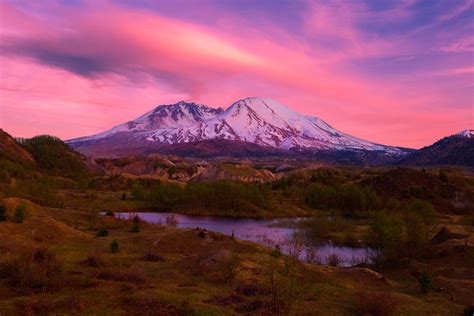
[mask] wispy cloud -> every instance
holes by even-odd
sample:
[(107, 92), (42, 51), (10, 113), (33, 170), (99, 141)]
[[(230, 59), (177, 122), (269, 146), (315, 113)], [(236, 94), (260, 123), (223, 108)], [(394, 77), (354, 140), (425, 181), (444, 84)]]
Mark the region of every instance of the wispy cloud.
[[(428, 7), (420, 1), (381, 2), (377, 1), (282, 1), (275, 6), (272, 1), (246, 2), (245, 9), (230, 2), (214, 1), (190, 1), (186, 7), (166, 2), (100, 0), (73, 3), (49, 1), (28, 3), (1, 2), (0, 41), (1, 62), (0, 99), (2, 107), (2, 124), (21, 136), (50, 132), (66, 138), (94, 133), (140, 114), (158, 103), (189, 99), (213, 105), (225, 106), (236, 99), (250, 95), (259, 95), (277, 98), (300, 111), (320, 116), (347, 132), (382, 143), (410, 146), (421, 146), (441, 136), (472, 125), (472, 93), (458, 85), (457, 77), (472, 73), (473, 38), (467, 18), (472, 14), (472, 1), (460, 1), (448, 6), (437, 1)], [(41, 113), (28, 124), (16, 124), (22, 112), (39, 109)], [(418, 129), (420, 120), (429, 127), (418, 133), (418, 139), (409, 139), (406, 135)], [(53, 122), (55, 112), (64, 119)]]
[(474, 52), (474, 35), (473, 37), (472, 35), (467, 37), (459, 39), (455, 41), (451, 42), (445, 46), (441, 47), (440, 50), (446, 52), (456, 53), (465, 52)]

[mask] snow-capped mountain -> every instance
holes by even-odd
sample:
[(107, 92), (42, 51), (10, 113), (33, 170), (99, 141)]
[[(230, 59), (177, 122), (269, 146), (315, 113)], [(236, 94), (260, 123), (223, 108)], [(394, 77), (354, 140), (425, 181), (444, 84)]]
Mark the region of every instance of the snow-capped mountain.
[(338, 131), (319, 118), (305, 115), (294, 111), (279, 102), (269, 99), (252, 97), (237, 101), (226, 109), (216, 109), (203, 105), (181, 101), (175, 104), (161, 105), (134, 120), (117, 126), (105, 132), (91, 136), (78, 138), (68, 141), (74, 147), (104, 141), (112, 137), (117, 141), (121, 134), (128, 142), (140, 142), (148, 145), (155, 144), (173, 144), (188, 143), (205, 140), (218, 139), (232, 140), (253, 143), (261, 146), (282, 149), (319, 149), (380, 151), (396, 155), (404, 153), (401, 149), (369, 142)]

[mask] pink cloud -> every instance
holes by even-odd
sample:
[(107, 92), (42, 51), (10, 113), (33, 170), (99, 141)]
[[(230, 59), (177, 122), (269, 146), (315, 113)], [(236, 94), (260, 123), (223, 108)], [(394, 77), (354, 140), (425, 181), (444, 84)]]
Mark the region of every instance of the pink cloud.
[(106, 78), (92, 80), (60, 69), (38, 64), (31, 60), (8, 58), (2, 58), (2, 75), (0, 79), (0, 126), (16, 136), (28, 137), (39, 134), (54, 134), (66, 139), (99, 132), (107, 128), (127, 121), (149, 110), (159, 100), (164, 103), (173, 103), (177, 100), (186, 99), (187, 95), (155, 85), (133, 85), (125, 78), (119, 75), (110, 75)]
[[(402, 1), (395, 7), (389, 10), (373, 13), (363, 1), (352, 2), (337, 0), (320, 2), (310, 2), (310, 8), (306, 14), (305, 23), (305, 31), (316, 40), (318, 48), (333, 60), (348, 58), (369, 57), (386, 55), (388, 53), (394, 55), (401, 54), (406, 48), (407, 43), (402, 44), (403, 38), (385, 38), (372, 31), (362, 29), (360, 25), (369, 21), (377, 24), (384, 25), (405, 19), (411, 16), (411, 11), (407, 9), (414, 1)], [(326, 45), (329, 41), (330, 45)]]
[[(0, 85), (1, 126), (19, 136), (29, 136), (40, 133), (48, 133), (67, 138), (95, 133), (140, 115), (155, 105), (184, 99), (223, 107), (244, 96), (259, 95), (279, 99), (296, 110), (321, 117), (345, 132), (381, 143), (418, 147), (472, 125), (472, 98), (452, 101), (458, 92), (448, 88), (442, 93), (426, 74), (402, 77), (377, 76), (348, 65), (351, 60), (359, 59), (413, 56), (420, 44), (407, 38), (381, 36), (361, 28), (360, 23), (366, 19), (377, 19), (378, 23), (402, 21), (411, 16), (410, 1), (376, 15), (362, 4), (347, 5), (346, 0), (312, 5), (304, 20), (304, 34), (310, 41), (298, 39), (271, 21), (260, 21), (260, 30), (231, 14), (221, 22), (219, 29), (166, 17), (155, 12), (126, 8), (104, 1), (89, 3), (86, 10), (77, 11), (75, 7), (52, 5), (42, 10), (35, 8), (36, 14), (3, 4), (0, 26), (2, 65)], [(449, 69), (469, 69), (455, 65), (447, 65)], [(412, 57), (398, 62), (411, 62), (418, 59)], [(457, 104), (454, 110), (446, 111), (453, 103)]]

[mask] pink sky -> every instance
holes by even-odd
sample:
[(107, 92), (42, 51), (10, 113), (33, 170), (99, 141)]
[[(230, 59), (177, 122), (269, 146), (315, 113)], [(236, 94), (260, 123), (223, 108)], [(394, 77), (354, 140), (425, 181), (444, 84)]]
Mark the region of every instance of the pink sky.
[(0, 5), (0, 126), (12, 135), (26, 137), (41, 134), (52, 134), (65, 139), (97, 133), (134, 118), (158, 105), (185, 100), (209, 105), (226, 107), (236, 100), (249, 96), (271, 97), (300, 112), (320, 117), (341, 131), (379, 143), (417, 148), (431, 143), (440, 138), (474, 126), (474, 62), (473, 1), (434, 1), (428, 6), (422, 1), (388, 1), (382, 5), (376, 1), (225, 1), (182, 1), (156, 3), (152, 1), (63, 1), (29, 3), (22, 1), (3, 1)]

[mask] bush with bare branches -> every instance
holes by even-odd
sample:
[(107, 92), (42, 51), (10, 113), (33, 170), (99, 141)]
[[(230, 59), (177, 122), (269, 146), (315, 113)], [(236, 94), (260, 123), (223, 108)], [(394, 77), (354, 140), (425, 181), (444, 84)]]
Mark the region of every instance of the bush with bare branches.
[(40, 248), (25, 252), (16, 257), (9, 258), (0, 264), (0, 278), (6, 279), (7, 283), (19, 291), (28, 293), (39, 292), (49, 292), (57, 290), (61, 287), (63, 265), (56, 257), (54, 253), (45, 248)]

